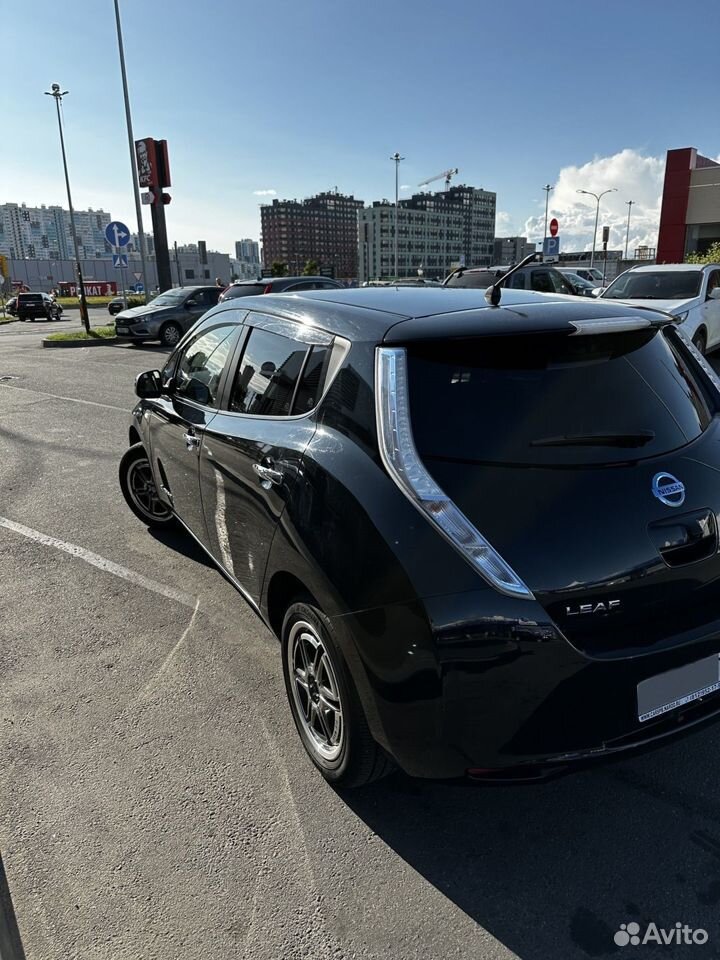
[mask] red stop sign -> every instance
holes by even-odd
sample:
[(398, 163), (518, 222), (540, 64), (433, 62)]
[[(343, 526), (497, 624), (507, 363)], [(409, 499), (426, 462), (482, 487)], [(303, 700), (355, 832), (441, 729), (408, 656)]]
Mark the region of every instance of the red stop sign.
[(559, 226), (558, 220), (554, 217), (550, 222), (549, 227), (550, 233), (552, 237), (556, 236), (558, 232)]

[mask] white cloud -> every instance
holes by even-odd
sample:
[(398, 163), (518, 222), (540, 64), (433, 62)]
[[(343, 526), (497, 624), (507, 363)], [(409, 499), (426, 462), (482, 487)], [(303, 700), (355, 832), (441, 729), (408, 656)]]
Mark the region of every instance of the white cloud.
[(411, 185), (405, 184), (401, 184), (400, 186), (400, 190), (409, 190), (412, 188)]
[[(596, 207), (594, 198), (578, 194), (577, 189), (585, 189), (597, 194), (614, 187), (618, 191), (604, 195), (601, 201), (596, 249), (601, 247), (601, 228), (605, 225), (610, 227), (609, 249), (624, 249), (627, 224), (628, 207), (626, 201), (633, 200), (630, 229), (629, 251), (631, 256), (635, 247), (642, 245), (656, 246), (659, 221), (665, 162), (664, 158), (643, 155), (632, 149), (625, 149), (609, 157), (598, 157), (580, 166), (568, 166), (561, 169), (554, 190), (550, 193), (549, 218), (558, 217), (562, 251), (587, 250), (591, 249)], [(545, 194), (537, 200), (537, 214), (528, 218), (525, 223), (524, 231), (530, 240), (541, 241), (543, 237)]]
[(270, 189), (266, 189), (256, 190), (252, 193), (257, 196), (273, 196), (277, 195), (277, 191), (271, 188)]
[(500, 237), (516, 235), (515, 223), (511, 215), (505, 211), (498, 210), (496, 213), (496, 218), (495, 235)]

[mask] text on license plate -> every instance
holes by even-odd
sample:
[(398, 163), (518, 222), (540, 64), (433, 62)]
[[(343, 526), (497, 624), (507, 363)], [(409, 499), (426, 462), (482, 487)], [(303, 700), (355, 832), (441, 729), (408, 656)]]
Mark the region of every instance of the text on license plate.
[(641, 681), (637, 686), (638, 718), (641, 723), (662, 715), (676, 708), (712, 693), (720, 689), (720, 658), (717, 654)]

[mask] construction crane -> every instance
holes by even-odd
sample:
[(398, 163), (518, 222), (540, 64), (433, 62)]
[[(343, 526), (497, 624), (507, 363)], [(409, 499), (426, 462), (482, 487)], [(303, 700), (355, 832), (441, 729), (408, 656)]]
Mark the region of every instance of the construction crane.
[(450, 168), (437, 175), (430, 178), (420, 183), (418, 186), (422, 187), (441, 179), (445, 178), (445, 189), (449, 189), (450, 181), (454, 175), (458, 174), (459, 170), (458, 168)]

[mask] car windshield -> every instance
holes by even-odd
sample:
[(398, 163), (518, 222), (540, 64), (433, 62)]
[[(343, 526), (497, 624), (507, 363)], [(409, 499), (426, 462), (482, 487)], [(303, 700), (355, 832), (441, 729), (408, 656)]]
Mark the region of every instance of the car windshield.
[(177, 291), (169, 291), (161, 294), (152, 301), (152, 304), (156, 306), (169, 306), (176, 305), (184, 301), (188, 295), (188, 290), (179, 290)]
[(655, 271), (630, 271), (617, 278), (601, 296), (608, 299), (641, 299), (682, 300), (697, 297), (703, 273), (697, 270), (659, 270)]

